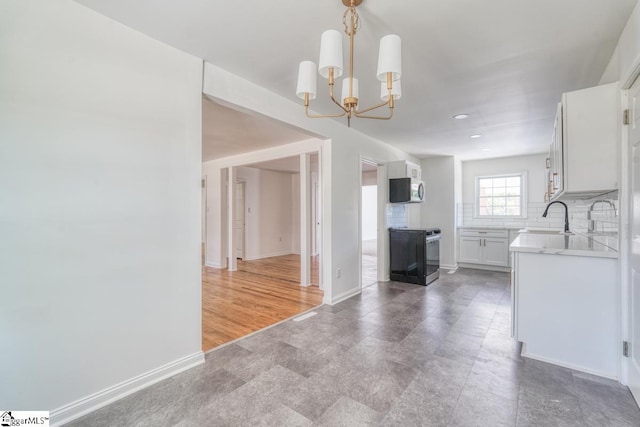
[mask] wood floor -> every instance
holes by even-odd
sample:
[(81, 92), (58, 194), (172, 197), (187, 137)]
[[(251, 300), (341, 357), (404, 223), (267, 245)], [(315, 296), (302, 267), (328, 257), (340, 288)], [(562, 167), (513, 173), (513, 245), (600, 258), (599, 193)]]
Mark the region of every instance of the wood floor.
[(226, 269), (218, 269), (202, 266), (202, 327), (203, 331), (202, 344), (203, 351), (207, 351), (215, 347), (271, 325), (321, 304), (323, 293), (318, 287), (318, 257), (312, 257), (311, 268), (312, 283), (316, 286), (303, 287), (299, 285), (300, 256), (296, 255), (287, 255), (252, 261), (238, 260), (238, 271), (230, 272)]

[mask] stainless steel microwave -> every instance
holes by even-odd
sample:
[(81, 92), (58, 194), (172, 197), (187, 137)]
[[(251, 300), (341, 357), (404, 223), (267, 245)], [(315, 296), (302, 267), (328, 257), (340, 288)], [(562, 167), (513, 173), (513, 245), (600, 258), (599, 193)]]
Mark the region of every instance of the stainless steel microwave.
[(423, 182), (415, 178), (393, 178), (389, 180), (389, 203), (420, 203), (424, 201), (424, 187)]

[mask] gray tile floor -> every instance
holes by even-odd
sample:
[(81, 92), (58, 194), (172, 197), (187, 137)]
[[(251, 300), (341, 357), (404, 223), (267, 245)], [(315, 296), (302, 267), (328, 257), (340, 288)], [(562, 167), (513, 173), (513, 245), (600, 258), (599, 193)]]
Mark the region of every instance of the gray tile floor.
[(427, 287), (391, 282), (366, 287), (362, 294), (333, 306), (322, 306), (316, 310), (318, 314), (301, 322), (288, 321), (209, 353), (205, 364), (159, 383), (72, 422), (71, 426), (299, 426), (311, 425), (344, 426), (370, 425), (425, 426), (640, 426), (640, 412), (627, 388), (615, 382), (521, 357), (518, 346), (510, 337), (510, 298), (507, 274), (460, 269), (455, 275), (445, 275)]

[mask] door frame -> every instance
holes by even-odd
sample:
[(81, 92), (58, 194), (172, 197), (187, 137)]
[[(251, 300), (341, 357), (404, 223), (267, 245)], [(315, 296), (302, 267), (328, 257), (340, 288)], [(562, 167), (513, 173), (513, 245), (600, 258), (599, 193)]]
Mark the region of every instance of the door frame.
[(381, 182), (386, 182), (381, 179), (382, 174), (386, 179), (385, 167), (383, 163), (361, 155), (359, 159), (358, 169), (359, 173), (358, 222), (358, 252), (359, 256), (358, 263), (358, 280), (360, 292), (363, 288), (362, 283), (362, 193), (363, 182), (362, 177), (363, 171), (362, 164), (366, 163), (377, 166), (377, 269), (378, 282), (382, 280), (381, 264), (384, 265), (384, 257), (380, 257), (384, 250), (385, 214), (384, 208), (385, 204), (384, 200), (386, 193), (381, 187)]
[(201, 220), (201, 240), (202, 254), (201, 252), (202, 265), (205, 266), (207, 257), (207, 242), (208, 238), (207, 231), (207, 225), (208, 221), (207, 218), (209, 211), (208, 204), (207, 179), (207, 175), (203, 173), (201, 180), (201, 192), (202, 190), (201, 199), (201, 213), (202, 217)]
[[(630, 343), (632, 347), (640, 345), (632, 342), (632, 296), (632, 241), (631, 237), (633, 216), (633, 149), (630, 125), (622, 125), (621, 134), (622, 138), (621, 145), (620, 179), (621, 187), (619, 202), (620, 219), (619, 224), (620, 252), (620, 284), (621, 332), (622, 340)], [(630, 387), (632, 393), (639, 404), (640, 402), (640, 389), (637, 384), (629, 384), (632, 359), (621, 355), (620, 382)], [(628, 109), (631, 113), (630, 93), (640, 85), (640, 71), (637, 71), (634, 79), (630, 79), (622, 90), (622, 110)], [(638, 311), (639, 307), (634, 310)]]
[[(238, 249), (236, 246), (236, 258), (244, 260), (246, 259), (246, 234), (247, 236), (246, 227), (246, 192), (246, 180), (242, 178), (237, 178), (235, 183), (236, 185), (236, 198), (233, 202), (237, 201), (237, 187), (239, 183), (242, 189), (242, 210), (243, 208), (242, 217), (243, 222), (242, 227), (242, 245), (241, 256), (237, 256)], [(238, 215), (237, 209), (234, 214)], [(234, 217), (234, 221), (238, 220)]]

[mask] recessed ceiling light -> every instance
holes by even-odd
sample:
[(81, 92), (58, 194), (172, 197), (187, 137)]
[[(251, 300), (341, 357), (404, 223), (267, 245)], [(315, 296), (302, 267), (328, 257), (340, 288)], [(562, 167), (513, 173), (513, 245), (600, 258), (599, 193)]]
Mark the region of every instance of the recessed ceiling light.
[(480, 134), (474, 134), (469, 137), (473, 139), (480, 138), (484, 135)]
[(455, 119), (456, 119), (460, 120), (465, 119), (469, 117), (469, 114), (463, 113), (459, 114), (457, 114), (452, 117)]
[(484, 152), (489, 151), (491, 150), (488, 148), (484, 148), (480, 151), (486, 151)]

